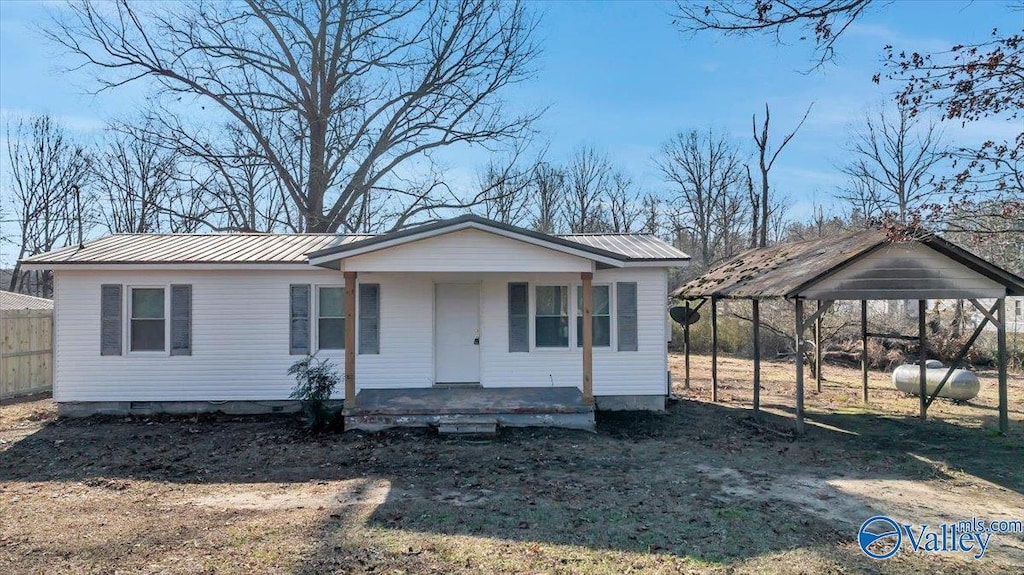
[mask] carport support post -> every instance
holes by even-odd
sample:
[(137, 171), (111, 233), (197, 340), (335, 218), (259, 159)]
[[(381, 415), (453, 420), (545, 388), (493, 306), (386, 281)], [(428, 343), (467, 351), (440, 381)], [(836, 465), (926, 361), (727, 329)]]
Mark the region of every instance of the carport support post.
[(686, 299), (685, 304), (687, 321), (683, 327), (684, 349), (684, 389), (690, 389), (690, 313), (690, 301)]
[(821, 341), (822, 320), (820, 312), (821, 306), (821, 300), (816, 300), (816, 313), (814, 329), (815, 347), (815, 365), (816, 389), (819, 394), (822, 390), (822, 367), (821, 363), (822, 359)]
[(926, 343), (926, 300), (918, 300), (918, 307), (919, 349), (919, 385), (920, 407), (920, 418), (922, 421), (926, 420), (927, 400), (927, 368), (926, 364), (927, 358)]
[(1007, 371), (1007, 364), (1008, 356), (1007, 352), (1006, 333), (1007, 322), (1005, 304), (1005, 297), (997, 299), (997, 319), (999, 323), (997, 327), (998, 367), (999, 424), (1000, 434), (1006, 435), (1009, 427), (1008, 414)]
[(760, 331), (759, 300), (753, 297), (752, 302), (752, 324), (753, 354), (754, 358), (753, 373), (753, 411), (755, 420), (759, 418), (760, 404), (760, 375), (761, 353)]
[(357, 272), (351, 271), (344, 272), (345, 290), (345, 363), (344, 367), (345, 401), (346, 407), (355, 407), (356, 403), (355, 370), (356, 342), (356, 284)]
[(711, 301), (712, 308), (711, 311), (711, 319), (712, 339), (711, 343), (712, 359), (711, 371), (712, 379), (712, 402), (718, 402), (718, 335), (717, 312), (717, 298), (712, 296)]
[(868, 351), (867, 320), (867, 300), (861, 300), (861, 344), (862, 352), (861, 361), (863, 402), (867, 403), (869, 399), (868, 392), (868, 366), (869, 368)]
[(796, 390), (796, 409), (795, 413), (796, 419), (796, 433), (802, 435), (804, 432), (804, 401), (803, 336), (804, 329), (803, 306), (803, 300), (797, 298), (795, 301), (795, 342)]
[(594, 403), (593, 391), (592, 372), (593, 359), (592, 354), (592, 311), (593, 301), (592, 284), (593, 272), (581, 272), (583, 298), (582, 323), (583, 399), (585, 404), (590, 405)]

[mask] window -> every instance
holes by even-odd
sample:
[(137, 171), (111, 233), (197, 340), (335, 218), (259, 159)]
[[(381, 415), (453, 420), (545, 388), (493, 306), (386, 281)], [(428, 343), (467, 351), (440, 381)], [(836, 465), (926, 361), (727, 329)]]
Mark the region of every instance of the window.
[(318, 349), (329, 350), (337, 350), (344, 349), (345, 337), (345, 292), (343, 287), (319, 287), (318, 292)]
[(535, 335), (535, 347), (569, 347), (569, 332), (568, 328), (569, 314), (568, 286), (536, 286)]
[(132, 288), (130, 302), (130, 351), (165, 351), (165, 288)]
[[(592, 347), (610, 347), (610, 330), (611, 326), (610, 301), (610, 285), (592, 285)], [(577, 339), (577, 347), (582, 347), (583, 337), (583, 286), (577, 286)]]

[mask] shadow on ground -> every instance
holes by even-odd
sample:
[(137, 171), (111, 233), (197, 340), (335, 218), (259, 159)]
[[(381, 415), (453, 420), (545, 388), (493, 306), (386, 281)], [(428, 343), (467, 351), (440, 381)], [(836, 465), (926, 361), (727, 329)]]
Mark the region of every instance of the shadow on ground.
[[(476, 570), (471, 553), (435, 549), (432, 560), (405, 543), (419, 534), (474, 537), (494, 542), (533, 543), (566, 549), (546, 568), (572, 570), (573, 548), (640, 558), (658, 555), (680, 560), (683, 566), (733, 564), (773, 553), (826, 548), (832, 567), (862, 569), (865, 559), (851, 547), (857, 524), (882, 511), (867, 502), (838, 504), (845, 495), (828, 486), (831, 480), (950, 480), (950, 468), (1024, 494), (1020, 430), (1009, 439), (936, 421), (925, 422), (866, 414), (812, 414), (808, 435), (796, 441), (785, 436), (790, 420), (766, 414), (761, 425), (778, 433), (749, 425), (749, 412), (718, 405), (685, 401), (673, 405), (668, 413), (600, 413), (597, 434), (556, 430), (509, 429), (493, 440), (446, 439), (425, 431), (400, 431), (374, 435), (344, 434), (310, 438), (295, 419), (230, 417), (56, 420), (0, 453), (0, 482), (84, 482), (91, 486), (120, 481), (149, 481), (185, 485), (256, 484), (302, 484), (320, 481), (356, 481), (363, 488), (335, 496), (336, 511), (313, 529), (314, 547), (298, 570), (308, 572), (360, 570), (374, 563), (416, 571), (443, 570)], [(521, 545), (509, 551), (509, 570), (516, 571)]]

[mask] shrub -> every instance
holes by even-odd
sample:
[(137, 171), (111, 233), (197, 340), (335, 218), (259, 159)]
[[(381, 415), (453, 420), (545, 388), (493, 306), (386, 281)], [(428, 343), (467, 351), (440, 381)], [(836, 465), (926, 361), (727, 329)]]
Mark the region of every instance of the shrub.
[(333, 425), (336, 421), (339, 410), (329, 404), (330, 398), (340, 381), (340, 377), (329, 360), (321, 361), (311, 355), (292, 364), (287, 373), (295, 377), (296, 385), (290, 395), (291, 399), (299, 400), (308, 419), (308, 426), (317, 432)]

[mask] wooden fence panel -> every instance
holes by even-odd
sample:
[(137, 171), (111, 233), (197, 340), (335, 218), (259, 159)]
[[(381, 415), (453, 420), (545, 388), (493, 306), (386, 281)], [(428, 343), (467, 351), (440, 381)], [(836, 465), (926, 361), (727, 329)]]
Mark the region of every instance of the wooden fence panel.
[(39, 310), (2, 310), (0, 314), (0, 399), (52, 390), (53, 332), (52, 312)]

